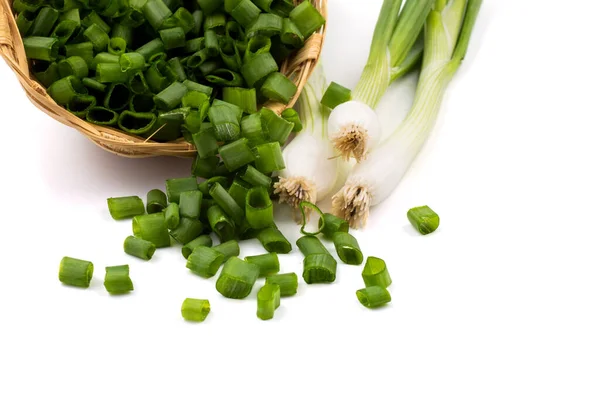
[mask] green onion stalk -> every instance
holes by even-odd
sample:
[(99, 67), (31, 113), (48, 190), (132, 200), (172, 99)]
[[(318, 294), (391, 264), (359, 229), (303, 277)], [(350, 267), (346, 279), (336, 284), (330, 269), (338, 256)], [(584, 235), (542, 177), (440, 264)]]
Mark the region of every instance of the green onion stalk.
[(315, 69), (299, 98), (299, 115), (304, 128), (296, 137), (283, 151), (286, 168), (279, 172), (280, 180), (274, 184), (274, 192), (279, 195), (280, 202), (288, 204), (295, 210), (294, 215), (299, 222), (299, 203), (306, 202), (315, 203), (331, 194), (334, 190), (338, 181), (344, 181), (347, 175), (340, 166), (342, 162), (335, 156), (333, 148), (326, 136), (326, 127), (329, 111), (319, 103), (326, 89), (326, 80), (323, 68), (319, 63)]
[(461, 65), (466, 53), (471, 35), (483, 0), (436, 0), (434, 9), (429, 14), (425, 27), (423, 60), (414, 103), (407, 117), (390, 137), (371, 153), (366, 161), (356, 165), (350, 174), (344, 186), (333, 198), (333, 210), (336, 215), (347, 220), (352, 227), (358, 227), (365, 224), (368, 218), (370, 207), (378, 204), (390, 196), (399, 183), (424, 144), (435, 124), (444, 94), (450, 82)]
[(369, 57), (360, 79), (351, 96), (351, 100), (341, 91), (333, 89), (331, 94), (338, 92), (339, 102), (329, 98), (328, 102), (335, 104), (341, 103), (332, 111), (328, 124), (328, 135), (339, 156), (345, 160), (355, 159), (358, 163), (365, 160), (371, 150), (377, 147), (382, 135), (382, 129), (375, 108), (391, 83), (408, 72), (419, 63), (421, 56), (419, 46), (415, 45), (421, 35), (427, 16), (431, 10), (435, 0), (406, 0), (402, 7), (402, 0), (384, 0), (373, 37)]

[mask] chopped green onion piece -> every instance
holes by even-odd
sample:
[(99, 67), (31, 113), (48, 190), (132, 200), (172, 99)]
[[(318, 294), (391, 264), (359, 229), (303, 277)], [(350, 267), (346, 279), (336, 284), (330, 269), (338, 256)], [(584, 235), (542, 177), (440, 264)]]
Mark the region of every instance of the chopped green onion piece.
[(181, 102), (183, 97), (188, 91), (187, 86), (179, 82), (173, 82), (173, 83), (155, 96), (154, 95), (154, 100), (159, 110), (167, 111), (176, 108)]
[(221, 38), (221, 45), (219, 49), (221, 58), (224, 63), (226, 68), (233, 71), (239, 71), (241, 67), (242, 63), (242, 59), (239, 53), (238, 47), (232, 39), (228, 38)]
[(346, 232), (339, 232), (334, 234), (333, 240), (337, 253), (339, 257), (345, 264), (354, 265), (358, 265), (362, 264), (363, 260), (363, 255), (361, 251), (358, 243), (355, 237)]
[(182, 248), (182, 254), (185, 259), (188, 259), (191, 253), (198, 247), (212, 247), (213, 243), (212, 238), (208, 235), (202, 235), (186, 244)]
[[(21, 37), (26, 37), (34, 22), (35, 14), (25, 10), (22, 11), (14, 10), (19, 12), (16, 21), (17, 26)], [(63, 45), (62, 37), (58, 35), (53, 32), (52, 37), (57, 37)], [(77, 26), (75, 24), (75, 29)], [(69, 38), (67, 37), (65, 41)], [(14, 9), (14, 3), (13, 6)]]
[(260, 243), (262, 244), (266, 251), (281, 254), (286, 254), (292, 251), (292, 247), (290, 243), (280, 231), (275, 227), (269, 227), (264, 229), (259, 232), (257, 237)]
[(246, 219), (251, 228), (256, 229), (262, 229), (271, 226), (274, 220), (273, 211), (273, 205), (266, 187), (258, 186), (250, 189), (247, 195), (245, 205), (246, 215)]
[(303, 46), (305, 39), (301, 32), (295, 24), (288, 18), (283, 19), (283, 28), (281, 34), (281, 39), (282, 43), (291, 46), (295, 48), (300, 48)]
[(275, 72), (270, 74), (261, 88), (261, 94), (271, 100), (287, 104), (297, 92), (297, 86), (289, 79), (284, 75), (279, 72)]
[(266, 284), (274, 284), (279, 286), (281, 290), (280, 294), (283, 297), (293, 296), (297, 293), (298, 287), (298, 278), (296, 273), (288, 273), (284, 274), (279, 274), (268, 276), (266, 278)]
[(276, 253), (268, 253), (263, 255), (251, 256), (245, 257), (245, 261), (255, 264), (259, 269), (259, 277), (265, 277), (270, 276), (276, 274), (280, 271), (280, 264), (279, 259)]
[(205, 76), (206, 80), (211, 83), (218, 86), (234, 87), (244, 85), (244, 81), (242, 75), (229, 69), (220, 68), (211, 72)]
[(301, 132), (303, 129), (303, 125), (299, 115), (296, 110), (292, 108), (287, 108), (289, 109), (284, 110), (281, 115), (283, 119), (294, 124), (292, 131), (295, 133)]
[(212, 248), (205, 246), (197, 246), (189, 256), (187, 259), (186, 267), (200, 276), (206, 278), (210, 278), (216, 275), (221, 265), (224, 263), (225, 259), (224, 255)]
[(148, 0), (141, 9), (147, 22), (151, 25), (154, 30), (159, 30), (166, 21), (172, 14), (171, 10), (165, 4), (162, 0)]
[(188, 89), (190, 91), (196, 91), (201, 92), (205, 94), (209, 97), (212, 95), (212, 91), (213, 91), (212, 87), (205, 86), (201, 84), (189, 80), (185, 80), (183, 83)]
[(157, 189), (154, 189), (147, 192), (146, 210), (148, 214), (156, 213), (161, 212), (167, 207), (167, 198), (165, 193), (161, 190)]
[(127, 83), (129, 79), (128, 73), (122, 71), (120, 65), (117, 63), (100, 63), (96, 65), (96, 78), (99, 82), (104, 83)]
[(137, 113), (154, 113), (156, 109), (155, 104), (153, 100), (153, 96), (145, 94), (134, 94), (130, 100), (129, 107), (132, 112)]
[(119, 38), (123, 40), (125, 44), (123, 48), (123, 52), (132, 44), (134, 32), (133, 27), (124, 25), (120, 23), (113, 26), (111, 33), (111, 38)]
[(92, 262), (68, 257), (63, 257), (60, 263), (59, 270), (59, 279), (63, 284), (77, 287), (88, 288), (93, 275), (94, 268)]
[[(125, 84), (119, 83), (114, 83), (109, 86), (108, 91), (104, 99), (103, 106), (109, 109), (116, 111), (120, 111), (124, 109), (128, 106), (131, 94), (129, 88)], [(151, 116), (155, 118), (155, 114)]]
[(228, 216), (232, 218), (236, 225), (241, 225), (244, 219), (244, 211), (235, 201), (223, 187), (219, 183), (215, 183), (210, 189), (209, 193), (212, 198), (223, 210)]
[(179, 225), (174, 229), (170, 231), (170, 235), (178, 242), (184, 245), (190, 242), (200, 236), (204, 231), (204, 226), (202, 222), (196, 219), (192, 219), (185, 217), (181, 217)]
[(29, 35), (32, 36), (47, 37), (50, 33), (59, 16), (59, 12), (53, 8), (47, 7), (43, 7), (38, 13), (36, 17), (30, 30)]
[(129, 265), (123, 265), (121, 266), (116, 266), (106, 267), (106, 272), (105, 276), (104, 285), (107, 291), (111, 294), (124, 294), (134, 290), (133, 284), (129, 275)]
[(202, 26), (204, 18), (203, 12), (200, 10), (195, 10), (192, 14), (192, 15), (194, 22), (194, 26), (193, 26), (191, 31), (192, 35), (192, 37), (197, 37), (199, 36), (202, 29)]
[(193, 141), (198, 153), (198, 155), (201, 159), (216, 155), (218, 150), (218, 144), (212, 129), (201, 129), (200, 131), (192, 135)]
[(197, 3), (200, 8), (203, 12), (207, 14), (211, 14), (216, 11), (223, 6), (224, 1), (222, 0), (196, 0)]
[(105, 92), (107, 87), (105, 84), (101, 83), (96, 80), (95, 79), (86, 77), (82, 79), (82, 82), (85, 87), (91, 90), (99, 93), (103, 93)]
[(386, 288), (391, 285), (392, 281), (387, 268), (385, 261), (382, 259), (374, 257), (368, 257), (364, 268), (362, 273), (362, 277), (364, 281), (366, 287), (377, 286), (384, 288)]
[(226, 261), (235, 256), (239, 256), (240, 252), (240, 248), (238, 242), (234, 240), (229, 240), (218, 245), (213, 248), (217, 251), (223, 254), (225, 258), (223, 259)]
[(262, 144), (266, 142), (266, 137), (263, 132), (262, 119), (260, 113), (256, 113), (247, 116), (242, 119), (241, 124), (241, 133), (242, 137), (247, 139), (250, 146), (254, 147), (259, 144)]
[(114, 37), (109, 40), (108, 48), (108, 52), (112, 54), (119, 55), (121, 55), (125, 53), (127, 47), (127, 43), (124, 38), (118, 37)]
[(83, 36), (90, 42), (94, 45), (94, 50), (98, 52), (106, 50), (108, 46), (110, 39), (107, 33), (101, 28), (97, 24), (92, 24), (83, 32)]
[(182, 178), (170, 179), (166, 181), (166, 190), (169, 202), (174, 202), (179, 203), (180, 198), (180, 194), (187, 191), (198, 190), (198, 184), (196, 178), (190, 177), (192, 178)]
[[(92, 62), (94, 58), (94, 48), (92, 42), (82, 42), (84, 43), (69, 44), (65, 45), (65, 52), (67, 57), (76, 56), (81, 56), (92, 70)], [(27, 57), (29, 58), (33, 58), (28, 54)], [(28, 40), (24, 38), (24, 45), (26, 40)], [(58, 54), (58, 47), (57, 49), (57, 56)]]
[(52, 86), (50, 85), (60, 79), (60, 76), (58, 68), (58, 64), (55, 62), (50, 63), (48, 62), (37, 62), (33, 66), (32, 71), (37, 80), (46, 87)]
[(205, 36), (207, 31), (213, 30), (219, 35), (223, 35), (225, 29), (227, 19), (225, 14), (218, 12), (220, 13), (214, 13), (207, 16), (204, 22)]
[(181, 313), (183, 318), (188, 321), (203, 322), (206, 318), (210, 312), (210, 304), (209, 300), (186, 298), (183, 303), (181, 309)]
[(124, 242), (124, 252), (128, 254), (139, 258), (145, 260), (150, 260), (155, 253), (156, 247), (153, 243), (134, 236), (128, 236)]
[(171, 202), (165, 209), (165, 221), (168, 229), (173, 230), (178, 226), (180, 222), (180, 217), (179, 206), (176, 202)]
[(219, 103), (215, 106), (213, 102), (213, 106), (208, 110), (208, 116), (215, 130), (215, 135), (218, 141), (229, 142), (239, 139), (240, 133), (240, 128), (239, 124), (241, 117), (241, 111), (240, 113), (234, 108), (230, 107), (228, 103)]
[(259, 36), (255, 36), (250, 38), (247, 45), (244, 56), (244, 62), (248, 62), (255, 57), (260, 54), (269, 53), (271, 48), (272, 42), (269, 37)]
[(58, 39), (49, 37), (43, 37), (31, 36), (23, 39), (23, 42), (27, 58), (32, 59), (46, 61), (54, 61), (58, 56), (59, 44)]
[(227, 177), (223, 176), (216, 176), (202, 182), (198, 185), (198, 189), (202, 192), (205, 198), (211, 198), (210, 189), (218, 182), (223, 188), (229, 188), (231, 184), (231, 180)]
[(307, 256), (304, 260), (303, 278), (307, 284), (322, 283), (330, 283), (335, 281), (336, 277), (337, 263), (331, 255), (327, 254), (314, 254)]
[(270, 53), (266, 52), (257, 55), (247, 60), (242, 67), (241, 72), (249, 87), (260, 87), (264, 81), (270, 74), (279, 70), (279, 68), (274, 58)]
[(112, 110), (102, 107), (97, 106), (89, 109), (86, 118), (87, 121), (98, 125), (111, 126), (116, 125), (119, 117), (118, 113)]
[(128, 111), (126, 110), (121, 113), (118, 120), (118, 126), (124, 131), (131, 134), (142, 135), (150, 133), (155, 130), (155, 126), (157, 118), (156, 113), (148, 112), (145, 113)]
[(200, 156), (197, 156), (194, 161), (192, 165), (192, 170), (191, 174), (194, 176), (204, 178), (210, 178), (215, 175), (215, 171), (219, 164), (219, 158), (216, 156), (209, 156), (205, 158), (201, 158)]
[(173, 57), (167, 61), (167, 64), (176, 75), (179, 82), (183, 82), (187, 79), (187, 75), (184, 68), (182, 63), (179, 57)]
[[(182, 104), (184, 107), (188, 107), (201, 110), (205, 112), (207, 111), (209, 104), (209, 97), (204, 93), (197, 91), (188, 91), (182, 99)], [(206, 116), (206, 113), (203, 114)]]
[(271, 12), (271, 5), (273, 2), (273, 0), (253, 0), (253, 1), (259, 8), (265, 12)]
[(81, 25), (86, 28), (94, 24), (95, 24), (102, 29), (106, 33), (110, 32), (110, 27), (102, 18), (102, 17), (97, 14), (96, 11), (91, 11), (86, 17), (81, 20)]
[[(79, 28), (79, 24), (77, 22), (70, 20), (65, 20), (57, 24), (52, 32), (51, 37), (57, 38), (60, 45), (64, 46), (67, 42), (73, 35), (78, 28)], [(19, 18), (25, 14), (20, 14), (16, 22), (19, 23)], [(24, 35), (22, 32), (22, 36)]]
[(324, 94), (321, 103), (324, 106), (329, 108), (333, 110), (338, 106), (342, 104), (352, 100), (352, 94), (351, 90), (347, 89), (346, 87), (342, 86), (335, 82), (331, 82), (331, 83)]
[(252, 186), (240, 179), (236, 178), (228, 190), (228, 192), (230, 195), (236, 202), (239, 206), (243, 208), (245, 207), (246, 199), (249, 190)]
[(241, 107), (247, 114), (252, 114), (257, 112), (257, 104), (256, 89), (248, 89), (237, 87), (225, 87), (223, 90), (223, 99), (224, 101), (235, 105)]
[(275, 311), (280, 305), (280, 301), (281, 291), (279, 286), (274, 284), (270, 284), (266, 283), (259, 291), (257, 297), (257, 317), (263, 320), (268, 320), (273, 318)]
[(94, 56), (90, 66), (91, 71), (92, 70), (96, 70), (98, 64), (106, 63), (109, 64), (119, 64), (120, 57), (118, 55), (112, 54), (106, 52), (102, 52), (100, 53), (99, 53)]
[(135, 52), (140, 54), (144, 56), (146, 60), (149, 60), (153, 55), (161, 53), (165, 51), (164, 44), (160, 38), (155, 38), (138, 48)]
[(217, 291), (225, 297), (235, 299), (242, 299), (248, 296), (251, 292), (254, 284), (258, 278), (259, 270), (256, 265), (247, 262), (235, 257), (231, 257), (225, 264), (216, 283)]
[(138, 71), (144, 69), (146, 64), (146, 60), (142, 54), (135, 52), (131, 52), (129, 53), (125, 53), (120, 55), (119, 62), (122, 71), (126, 72), (131, 71)]
[(183, 50), (184, 54), (192, 54), (197, 52), (200, 51), (205, 48), (205, 38), (203, 37), (195, 37), (197, 38), (191, 39), (186, 41), (186, 44)]
[(249, 147), (247, 139), (242, 138), (225, 145), (219, 148), (219, 154), (227, 169), (232, 172), (250, 163), (254, 162), (255, 158), (251, 148)]
[(135, 236), (154, 243), (157, 248), (169, 247), (171, 244), (170, 238), (166, 223), (165, 216), (161, 213), (157, 213), (155, 214), (135, 216), (132, 223), (133, 235)]
[(192, 191), (182, 192), (180, 195), (179, 206), (180, 212), (180, 216), (192, 219), (199, 219), (201, 207), (203, 195), (204, 194), (196, 189)]
[(87, 77), (89, 72), (87, 63), (82, 57), (78, 56), (74, 56), (63, 59), (59, 62), (58, 66), (61, 77), (66, 77), (72, 75), (80, 79)]
[(375, 308), (380, 307), (390, 302), (391, 302), (391, 296), (387, 289), (379, 286), (373, 286), (365, 288), (355, 291), (358, 299), (362, 305), (368, 308)]
[(247, 27), (260, 16), (261, 10), (250, 0), (225, 0), (225, 9), (242, 27)]
[(417, 229), (422, 235), (426, 235), (432, 233), (437, 230), (439, 226), (440, 220), (439, 216), (430, 208), (427, 206), (423, 206), (410, 209), (407, 214), (408, 219), (415, 229)]
[(277, 142), (263, 144), (255, 146), (256, 158), (255, 165), (258, 170), (264, 174), (268, 174), (285, 169), (285, 164), (282, 153), (280, 144)]
[(266, 13), (261, 13), (247, 28), (247, 36), (252, 37), (258, 35), (269, 37), (280, 34), (283, 29), (283, 21), (282, 17), (274, 14)]
[(208, 221), (210, 225), (211, 229), (219, 238), (222, 242), (231, 240), (235, 238), (235, 228), (234, 224), (218, 205), (213, 205), (208, 209), (207, 214)]
[(272, 183), (272, 178), (262, 173), (249, 164), (239, 176), (243, 180), (251, 185), (256, 187), (259, 186), (264, 187), (270, 190)]
[(179, 7), (174, 13), (172, 17), (174, 20), (176, 25), (182, 28), (186, 34), (190, 32), (194, 29), (195, 25), (195, 20), (191, 12), (184, 7)]
[(163, 42), (166, 50), (171, 50), (176, 48), (180, 48), (185, 46), (185, 31), (180, 27), (173, 27), (175, 28), (163, 29), (159, 31), (161, 39)]
[(297, 27), (304, 38), (307, 38), (325, 24), (325, 19), (313, 5), (310, 1), (306, 0), (290, 12), (289, 16), (291, 20)]
[(294, 124), (287, 121), (278, 115), (273, 111), (267, 108), (262, 108), (260, 112), (266, 133), (270, 139), (270, 141), (277, 141), (280, 145), (284, 145), (289, 137), (289, 136), (294, 128)]
[[(323, 212), (316, 205), (306, 201), (302, 201), (299, 205), (302, 217), (302, 222), (301, 233), (307, 236), (315, 236), (319, 234), (323, 231), (324, 227), (324, 221), (325, 221)], [(309, 208), (309, 210), (314, 210), (319, 214), (320, 220), (319, 218), (318, 230), (315, 232), (307, 232), (306, 227), (310, 214), (309, 212), (306, 212), (305, 208)]]
[(145, 213), (145, 210), (143, 202), (141, 198), (137, 196), (128, 196), (130, 197), (107, 198), (108, 207), (111, 217), (115, 220), (121, 220), (131, 218), (135, 216), (142, 215)]
[(96, 106), (96, 97), (91, 95), (79, 94), (74, 96), (67, 105), (67, 110), (77, 116), (83, 118), (87, 115), (87, 113), (92, 107)]
[(324, 236), (329, 239), (333, 239), (335, 233), (340, 232), (349, 232), (349, 223), (345, 220), (334, 215), (330, 213), (325, 213), (322, 218), (319, 222), (319, 227)]
[(329, 254), (329, 252), (317, 237), (311, 236), (304, 236), (297, 240), (296, 244), (302, 253), (305, 257), (310, 255), (317, 254)]

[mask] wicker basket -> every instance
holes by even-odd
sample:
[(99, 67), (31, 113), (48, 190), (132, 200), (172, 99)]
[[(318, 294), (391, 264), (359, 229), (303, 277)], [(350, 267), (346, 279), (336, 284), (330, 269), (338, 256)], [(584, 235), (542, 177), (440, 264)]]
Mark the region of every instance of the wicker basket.
[[(16, 23), (10, 0), (0, 0), (0, 53), (17, 76), (28, 97), (34, 105), (56, 120), (79, 131), (99, 146), (106, 150), (122, 156), (131, 157), (173, 156), (184, 157), (193, 157), (196, 153), (194, 146), (181, 139), (172, 142), (162, 143), (142, 139), (111, 128), (91, 124), (73, 115), (61, 106), (57, 105), (47, 93), (44, 87), (34, 79), (29, 70), (29, 64), (25, 54), (24, 47)], [(320, 31), (312, 35), (306, 42), (304, 47), (295, 53), (282, 64), (281, 72), (294, 81), (298, 87), (298, 91), (289, 104), (268, 103), (264, 105), (279, 113), (295, 104), (305, 84), (313, 70), (320, 56), (325, 30), (325, 25)], [(327, 0), (311, 0), (317, 9), (326, 17), (327, 13)], [(297, 4), (302, 0), (296, 0)]]

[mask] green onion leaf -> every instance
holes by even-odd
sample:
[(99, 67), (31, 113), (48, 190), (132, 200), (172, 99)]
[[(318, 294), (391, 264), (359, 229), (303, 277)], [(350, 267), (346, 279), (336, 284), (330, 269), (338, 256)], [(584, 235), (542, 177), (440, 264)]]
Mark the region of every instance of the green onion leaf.
[(302, 122), (298, 113), (295, 109), (291, 108), (288, 108), (282, 112), (281, 117), (287, 121), (292, 123), (295, 125), (294, 126), (292, 130), (294, 133), (298, 133), (302, 131), (303, 130), (303, 126)]
[(192, 241), (202, 235), (204, 231), (204, 226), (202, 222), (196, 219), (192, 219), (182, 216), (178, 225), (176, 228), (170, 231), (170, 235), (178, 242), (184, 245)]
[(219, 148), (218, 152), (226, 167), (231, 172), (232, 172), (246, 165), (255, 161), (254, 154), (248, 144), (248, 140), (244, 138), (240, 138), (240, 139), (225, 145)]
[(157, 213), (155, 214), (135, 216), (132, 223), (133, 235), (135, 236), (151, 242), (158, 248), (169, 247), (171, 244), (170, 238), (166, 223), (165, 216), (161, 213)]
[(331, 109), (335, 109), (339, 105), (352, 100), (352, 94), (350, 90), (340, 85), (335, 82), (331, 82), (331, 83), (324, 94), (320, 104)]
[(192, 178), (182, 178), (170, 179), (166, 181), (166, 190), (169, 202), (179, 203), (180, 199), (180, 196), (182, 192), (190, 191), (198, 189), (198, 184), (196, 178), (190, 177)]
[(264, 229), (259, 232), (257, 236), (258, 240), (263, 246), (267, 252), (272, 252), (280, 254), (286, 254), (292, 251), (292, 247), (290, 243), (277, 228), (272, 226)]
[(273, 204), (265, 187), (259, 186), (250, 189), (246, 197), (245, 209), (246, 211), (246, 219), (251, 228), (256, 229), (261, 229), (266, 228), (272, 225), (274, 221), (273, 210)]
[(214, 249), (224, 255), (224, 260), (226, 261), (235, 256), (239, 256), (240, 252), (240, 248), (238, 242), (234, 240), (228, 240), (214, 247)]
[(345, 264), (354, 265), (358, 265), (362, 264), (363, 260), (363, 255), (361, 251), (358, 243), (355, 237), (346, 232), (339, 232), (334, 234), (333, 240), (337, 253), (339, 257)]
[(181, 219), (180, 217), (179, 206), (176, 202), (171, 202), (165, 209), (165, 221), (168, 229), (172, 230), (176, 229), (179, 225)]
[(289, 16), (291, 20), (297, 27), (304, 38), (307, 38), (325, 24), (325, 19), (313, 5), (310, 1), (306, 0), (295, 8), (294, 10), (290, 12)]
[(261, 88), (261, 94), (267, 98), (277, 102), (287, 104), (297, 92), (298, 88), (293, 82), (284, 75), (278, 72), (270, 74)]
[(285, 169), (285, 164), (282, 153), (280, 144), (277, 142), (269, 143), (257, 145), (255, 148), (256, 157), (255, 164), (257, 169), (264, 174), (268, 174)]
[(349, 223), (345, 220), (334, 215), (330, 213), (325, 213), (322, 218), (319, 222), (319, 228), (325, 237), (332, 240), (336, 232), (349, 232)]
[[(304, 260), (303, 278), (307, 284), (322, 283), (330, 283), (335, 281), (336, 277), (337, 263), (331, 255), (327, 254), (314, 254), (307, 256)], [(305, 238), (315, 238), (306, 236)]]
[(191, 253), (198, 247), (212, 247), (213, 242), (210, 235), (202, 235), (186, 244), (182, 248), (182, 254), (185, 259), (188, 259)]

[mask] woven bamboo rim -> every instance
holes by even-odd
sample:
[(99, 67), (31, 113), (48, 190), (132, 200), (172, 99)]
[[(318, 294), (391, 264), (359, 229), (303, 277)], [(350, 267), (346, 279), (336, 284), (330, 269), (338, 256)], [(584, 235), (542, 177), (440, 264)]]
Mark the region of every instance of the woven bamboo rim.
[[(56, 120), (79, 131), (97, 145), (106, 150), (121, 156), (137, 158), (160, 156), (193, 157), (196, 153), (194, 146), (181, 139), (166, 143), (160, 143), (132, 136), (115, 129), (92, 124), (75, 116), (59, 105), (47, 94), (45, 88), (31, 75), (22, 40), (16, 24), (15, 16), (12, 10), (10, 0), (0, 0), (0, 54), (15, 73), (27, 96), (34, 105)], [(320, 56), (326, 29), (324, 26), (307, 40), (304, 47), (295, 53), (282, 64), (281, 72), (294, 81), (299, 89), (289, 104), (267, 103), (265, 106), (279, 113), (295, 104), (303, 88), (317, 63)], [(327, 0), (310, 0), (326, 19), (327, 17)], [(303, 0), (295, 0), (297, 4)]]

